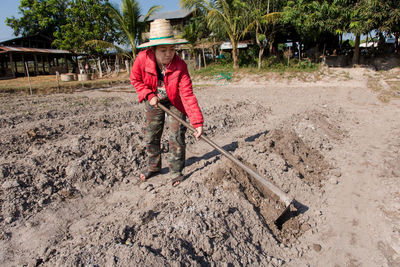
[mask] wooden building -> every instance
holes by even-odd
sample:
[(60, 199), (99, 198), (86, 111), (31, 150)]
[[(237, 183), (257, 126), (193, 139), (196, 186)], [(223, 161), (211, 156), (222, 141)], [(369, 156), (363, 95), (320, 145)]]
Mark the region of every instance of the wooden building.
[(77, 57), (69, 51), (54, 49), (51, 44), (52, 43), (51, 38), (38, 34), (31, 36), (15, 38), (0, 42), (0, 79), (5, 79), (12, 78), (29, 75), (45, 75), (54, 74), (58, 71), (60, 73), (76, 72), (77, 66)]

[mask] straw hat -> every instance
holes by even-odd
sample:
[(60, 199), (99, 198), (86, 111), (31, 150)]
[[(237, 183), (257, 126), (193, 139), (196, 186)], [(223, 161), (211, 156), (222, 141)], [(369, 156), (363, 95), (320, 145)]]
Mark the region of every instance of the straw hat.
[(172, 45), (179, 44), (188, 43), (188, 41), (183, 39), (175, 39), (172, 26), (171, 25), (169, 21), (164, 19), (157, 19), (150, 23), (150, 35), (149, 42), (146, 42), (136, 47), (141, 48), (143, 48), (160, 45)]

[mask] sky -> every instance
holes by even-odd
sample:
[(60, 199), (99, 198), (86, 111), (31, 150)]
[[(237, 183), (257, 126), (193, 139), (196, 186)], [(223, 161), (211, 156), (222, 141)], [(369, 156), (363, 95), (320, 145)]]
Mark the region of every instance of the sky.
[[(5, 24), (6, 17), (13, 17), (11, 16), (19, 17), (18, 10), (19, 5), (20, 1), (18, 0), (1, 0), (0, 17), (0, 41), (6, 40), (14, 37), (12, 29)], [(138, 0), (143, 13), (147, 13), (150, 7), (154, 5), (161, 5), (164, 7), (160, 12), (165, 11), (176, 10), (180, 9), (179, 4), (179, 0)], [(121, 2), (118, 0), (111, 0), (111, 2), (118, 4)]]

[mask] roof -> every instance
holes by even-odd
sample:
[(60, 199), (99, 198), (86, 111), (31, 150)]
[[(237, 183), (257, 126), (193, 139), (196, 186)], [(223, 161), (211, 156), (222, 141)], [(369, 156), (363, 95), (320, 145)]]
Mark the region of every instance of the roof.
[(66, 50), (50, 49), (36, 48), (18, 47), (4, 46), (0, 46), (0, 53), (11, 52), (31, 52), (38, 53), (57, 54), (70, 54), (70, 52)]
[(11, 37), (10, 38), (5, 40), (1, 40), (0, 43), (2, 43), (14, 41), (23, 39), (27, 39), (35, 37), (40, 37), (49, 41), (53, 40), (47, 36), (43, 34), (37, 33), (39, 34), (35, 34), (27, 36)]
[[(149, 17), (148, 21), (152, 21), (156, 19), (181, 19), (186, 17), (190, 15), (193, 11), (194, 10), (180, 9), (179, 10), (160, 12), (156, 12)], [(145, 20), (143, 15), (138, 19), (141, 21)]]

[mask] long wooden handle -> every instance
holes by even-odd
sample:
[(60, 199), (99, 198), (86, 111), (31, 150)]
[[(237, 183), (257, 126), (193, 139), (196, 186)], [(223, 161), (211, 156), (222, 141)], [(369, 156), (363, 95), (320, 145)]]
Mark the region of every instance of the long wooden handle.
[[(205, 141), (214, 148), (218, 151), (236, 164), (250, 175), (280, 198), (280, 199), (287, 207), (294, 201), (290, 197), (277, 187), (269, 181), (263, 176), (256, 172), (252, 169), (245, 165), (230, 153), (219, 146), (206, 136), (201, 134), (200, 138)], [(183, 125), (193, 132), (196, 132), (196, 129), (191, 125), (172, 112), (162, 104), (158, 103), (158, 107), (164, 111), (178, 121)]]

